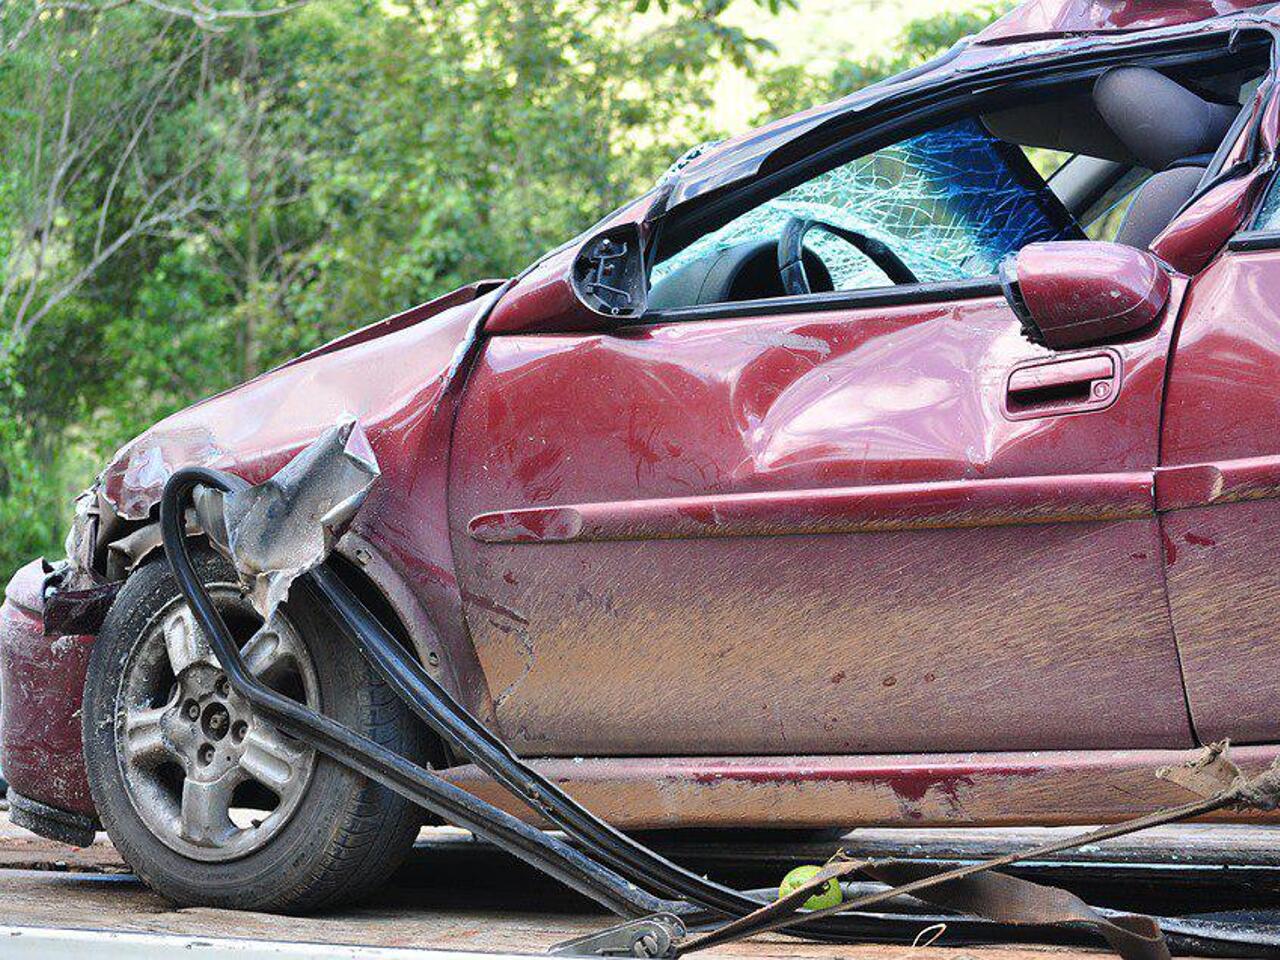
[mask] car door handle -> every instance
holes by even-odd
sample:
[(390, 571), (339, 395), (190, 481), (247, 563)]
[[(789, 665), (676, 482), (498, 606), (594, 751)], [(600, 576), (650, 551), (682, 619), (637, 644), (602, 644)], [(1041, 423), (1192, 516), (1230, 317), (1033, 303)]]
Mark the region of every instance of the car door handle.
[(1113, 402), (1118, 391), (1120, 364), (1116, 356), (1108, 351), (1082, 357), (1031, 361), (1015, 368), (1008, 377), (1005, 401), (1005, 416), (1016, 419), (1082, 412), (1103, 408)]

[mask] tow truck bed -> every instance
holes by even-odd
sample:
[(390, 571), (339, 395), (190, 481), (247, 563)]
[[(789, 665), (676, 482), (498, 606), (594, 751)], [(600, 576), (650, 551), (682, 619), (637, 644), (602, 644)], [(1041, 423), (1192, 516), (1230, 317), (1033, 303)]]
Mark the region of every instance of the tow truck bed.
[[(414, 855), (375, 902), (308, 917), (287, 917), (196, 908), (175, 909), (135, 879), (102, 834), (92, 847), (77, 850), (40, 839), (13, 826), (0, 816), (0, 958), (131, 958), (164, 954), (175, 948), (200, 948), (211, 958), (297, 957), (301, 958), (411, 956), (438, 952), (512, 955), (542, 954), (555, 942), (598, 929), (609, 920), (600, 910), (508, 857), (455, 831), (425, 830)], [(1200, 862), (1228, 863), (1245, 872), (1240, 883), (1276, 882), (1274, 828), (1191, 828), (1111, 845), (1107, 860), (1139, 870)], [(959, 949), (880, 945), (828, 946), (773, 936), (716, 949), (712, 956), (748, 958), (906, 960), (1068, 960), (1108, 954), (1083, 948), (1009, 945)], [(858, 832), (859, 842), (880, 852), (951, 859), (992, 851), (1011, 841), (1005, 832), (955, 831), (922, 840), (919, 832), (880, 830)], [(780, 854), (775, 844), (734, 845), (733, 868), (779, 876), (802, 858), (817, 859), (832, 843), (790, 845)], [(699, 868), (728, 869), (731, 861), (723, 845), (689, 839), (680, 848)], [(397, 948), (352, 952), (351, 947)]]

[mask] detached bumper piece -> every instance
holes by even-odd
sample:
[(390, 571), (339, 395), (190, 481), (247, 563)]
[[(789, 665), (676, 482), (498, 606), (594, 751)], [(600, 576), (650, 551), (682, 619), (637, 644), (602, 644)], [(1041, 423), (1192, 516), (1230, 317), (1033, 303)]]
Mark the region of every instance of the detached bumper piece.
[(88, 847), (93, 843), (95, 832), (100, 828), (95, 818), (50, 806), (22, 795), (10, 787), (7, 791), (7, 800), (9, 804), (9, 819), (12, 824), (47, 838), (76, 847)]
[[(6, 587), (0, 615), (0, 751), (15, 822), (43, 836), (65, 842), (91, 841), (94, 809), (82, 761), (81, 696), (92, 637), (77, 635), (49, 636), (45, 630), (47, 610), (44, 586), (48, 570), (37, 560), (18, 571)], [(0, 800), (4, 799), (5, 788), (0, 787)]]
[[(697, 875), (612, 828), (526, 764), (468, 712), (414, 660), (326, 563), (330, 549), (378, 476), (377, 463), (356, 422), (332, 428), (264, 484), (253, 488), (231, 475), (203, 468), (179, 469), (166, 484), (161, 506), (161, 534), (175, 577), (232, 685), (257, 711), (328, 756), (487, 840), (627, 919), (619, 926), (560, 945), (552, 952), (573, 955), (673, 957), (773, 929), (824, 941), (883, 940), (913, 920), (866, 911), (910, 898), (939, 909), (973, 939), (1011, 939), (1020, 924), (1033, 933), (1055, 928), (1093, 930), (1127, 960), (1165, 960), (1171, 953), (1160, 924), (1150, 918), (1098, 911), (1067, 892), (994, 872), (996, 868), (1232, 806), (1275, 807), (1280, 799), (1280, 773), (1273, 769), (1249, 782), (1219, 748), (1194, 767), (1165, 774), (1202, 798), (1134, 821), (980, 863), (944, 870), (891, 861), (834, 860), (811, 880), (777, 901), (764, 892), (744, 893)], [(569, 837), (570, 843), (538, 830), (309, 708), (268, 688), (253, 676), (188, 559), (184, 518), (190, 505), (212, 541), (228, 553), (267, 622), (286, 596), (321, 606), (391, 688), (441, 739)], [(832, 879), (843, 880), (857, 873), (879, 881), (885, 886), (822, 910), (804, 910), (805, 901)], [(1251, 941), (1232, 930), (1232, 952), (1276, 955), (1274, 930)], [(955, 919), (964, 914), (987, 918), (987, 922)]]

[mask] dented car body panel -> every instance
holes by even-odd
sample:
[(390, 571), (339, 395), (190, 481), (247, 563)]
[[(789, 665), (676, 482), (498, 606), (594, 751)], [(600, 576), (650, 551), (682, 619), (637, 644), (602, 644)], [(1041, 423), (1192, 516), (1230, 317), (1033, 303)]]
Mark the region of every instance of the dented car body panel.
[(1280, 411), (1278, 329), (1273, 305), (1280, 294), (1280, 255), (1275, 251), (1228, 250), (1199, 277), (1191, 295), (1170, 374), (1159, 480), (1168, 493), (1164, 527), (1171, 614), (1187, 673), (1189, 707), (1195, 723), (1206, 737), (1226, 735), (1254, 741), (1275, 739), (1275, 718), (1280, 708), (1275, 689), (1262, 674), (1274, 632), (1275, 577), (1271, 575), (1272, 536), (1280, 517), (1280, 458), (1273, 436)]
[[(988, 277), (845, 297), (836, 293), (650, 311), (621, 320), (583, 293), (583, 252), (601, 235), (651, 256), (665, 229), (872, 124), (896, 125), (914, 105), (1079, 61), (1274, 28), (1257, 4), (1035, 0), (930, 66), (711, 148), (673, 171), (655, 188), (509, 282), (484, 281), (362, 329), (161, 422), (120, 451), (81, 504), (59, 580), (35, 564), (16, 576), (0, 616), (1, 750), (16, 792), (52, 807), (92, 815), (79, 754), (79, 694), (92, 635), (46, 636), (45, 597), (118, 582), (160, 549), (154, 514), (165, 481), (179, 466), (208, 465), (260, 484), (338, 420), (356, 419), (382, 472), (335, 549), (435, 678), (517, 750), (618, 826), (1082, 823), (1122, 819), (1171, 799), (1147, 772), (1219, 737), (1251, 745), (1240, 759), (1260, 768), (1280, 753), (1280, 703), (1262, 671), (1279, 602), (1269, 564), (1279, 501), (1280, 245), (1235, 249), (1269, 188), (1275, 163), (1277, 108), (1266, 81), (1225, 149), (1219, 177), (1189, 199), (1148, 245), (1150, 271), (1125, 279), (1125, 294), (1150, 307), (1151, 322), (1085, 348), (1053, 349), (1028, 337), (1009, 278)], [(1106, 301), (1106, 257), (1085, 257), (1028, 293), (1040, 312), (1071, 300)], [(492, 800), (492, 785), (466, 766), (447, 776)]]
[(422, 659), (438, 662), (442, 680), (481, 717), (488, 712), (487, 697), (461, 624), (461, 605), (447, 533), (445, 474), (454, 407), (468, 352), (476, 348), (477, 320), (495, 296), (491, 291), (431, 313), (423, 311), (410, 323), (385, 321), (368, 329), (375, 334), (320, 350), (162, 421), (123, 449), (104, 473), (100, 493), (119, 518), (150, 523), (165, 480), (177, 465), (202, 465), (230, 471), (251, 483), (262, 482), (335, 421), (345, 417), (358, 418), (384, 474), (338, 549), (359, 565), (394, 605)]
[[(987, 295), (945, 304), (633, 327), (609, 334), (505, 336), (493, 339), (472, 374), (455, 435), (450, 486), (454, 542), (472, 637), (496, 698), (499, 723), (518, 751), (559, 754), (907, 752), (954, 749), (1049, 749), (1191, 745), (1164, 596), (1150, 469), (1157, 457), (1159, 412), (1172, 319), (1119, 348), (1116, 402), (1085, 417), (1009, 418), (1006, 380), (1017, 367), (1052, 355), (1021, 337), (1004, 300)], [(968, 698), (977, 688), (1002, 691), (976, 715)], [(1001, 602), (983, 585), (1013, 579)], [(973, 631), (984, 616), (1000, 618), (999, 630)]]

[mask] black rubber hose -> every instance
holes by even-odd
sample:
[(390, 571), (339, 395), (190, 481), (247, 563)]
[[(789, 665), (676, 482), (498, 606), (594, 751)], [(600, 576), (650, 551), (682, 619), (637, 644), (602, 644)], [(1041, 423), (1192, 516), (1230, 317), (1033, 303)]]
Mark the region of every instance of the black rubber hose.
[(218, 471), (202, 468), (184, 468), (174, 473), (165, 486), (161, 502), (161, 534), (167, 557), (178, 585), (234, 689), (263, 714), (287, 732), (353, 770), (385, 786), (452, 823), (479, 835), (623, 917), (662, 912), (689, 912), (689, 905), (656, 898), (565, 842), (531, 826), (485, 802), (388, 749), (264, 685), (247, 668), (236, 644), (190, 561), (183, 519), (194, 488), (199, 485), (226, 492), (234, 482)]

